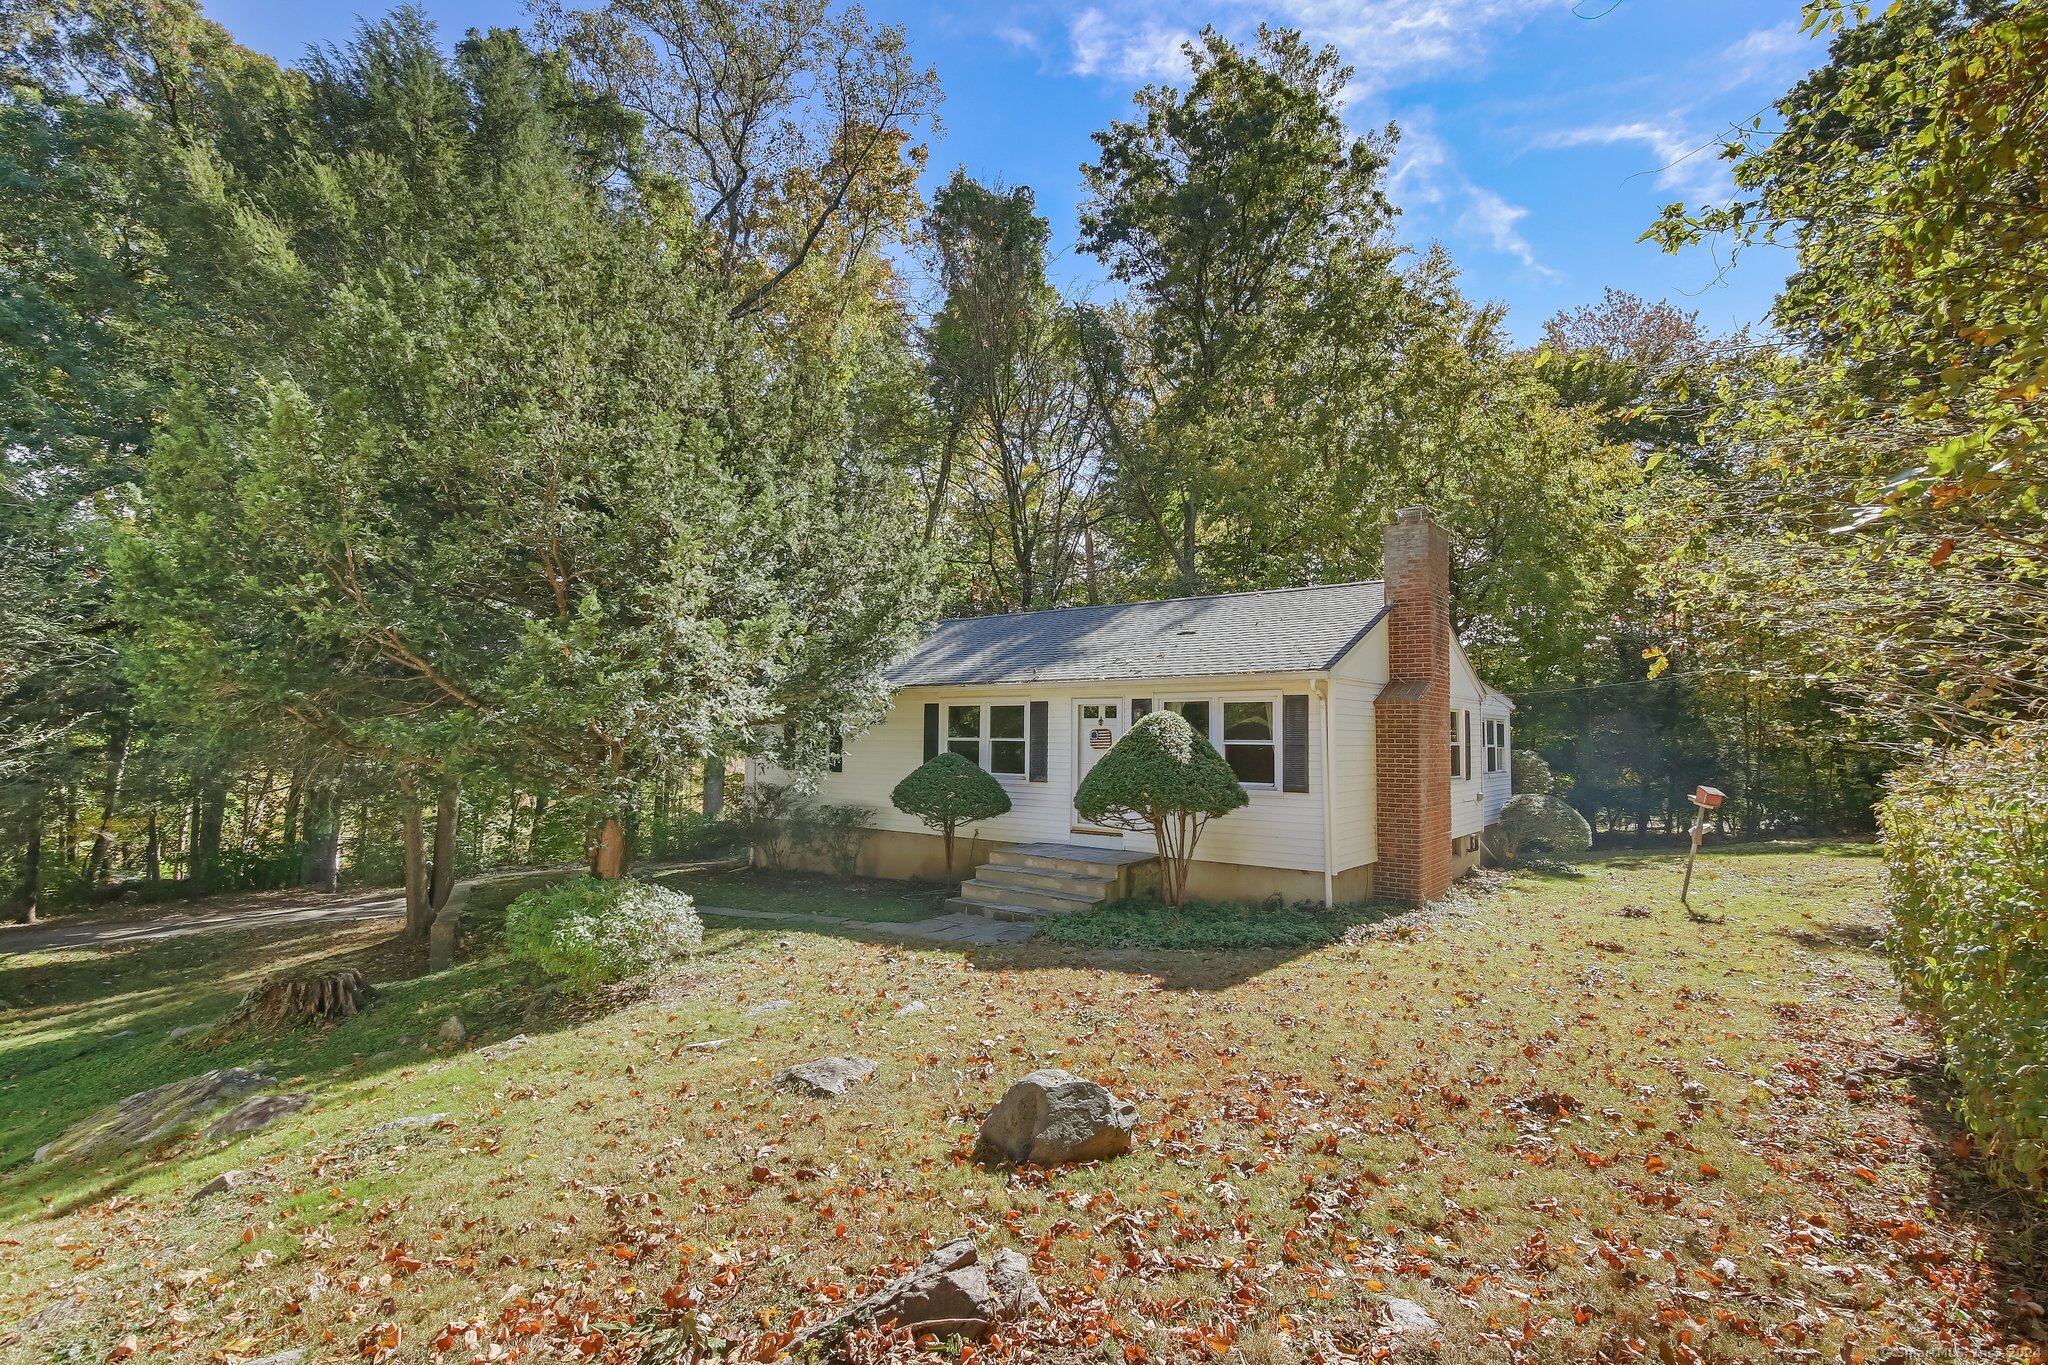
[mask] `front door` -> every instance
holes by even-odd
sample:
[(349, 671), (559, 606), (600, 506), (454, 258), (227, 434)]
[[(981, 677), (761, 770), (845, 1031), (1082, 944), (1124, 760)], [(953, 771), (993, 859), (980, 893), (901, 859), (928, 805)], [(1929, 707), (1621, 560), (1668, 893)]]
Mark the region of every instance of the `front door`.
[[(1127, 724), (1125, 703), (1119, 700), (1077, 700), (1075, 730), (1077, 750), (1074, 768), (1076, 789), (1093, 766), (1123, 735)], [(1073, 822), (1075, 833), (1092, 832), (1100, 828), (1081, 818), (1076, 811)], [(1120, 838), (1120, 832), (1103, 829), (1102, 833)]]

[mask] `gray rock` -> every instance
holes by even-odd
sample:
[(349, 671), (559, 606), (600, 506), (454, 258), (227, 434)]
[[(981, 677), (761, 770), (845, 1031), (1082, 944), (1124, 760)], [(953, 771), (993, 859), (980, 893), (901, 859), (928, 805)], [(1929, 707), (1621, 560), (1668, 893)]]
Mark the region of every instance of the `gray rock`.
[(253, 1177), (248, 1172), (237, 1169), (230, 1169), (222, 1172), (195, 1191), (190, 1197), (189, 1202), (196, 1203), (215, 1194), (232, 1191), (250, 1182)]
[(305, 1350), (295, 1348), (261, 1357), (245, 1363), (248, 1365), (301, 1365), (305, 1358)]
[(844, 1057), (827, 1057), (795, 1065), (778, 1074), (775, 1081), (778, 1085), (820, 1097), (843, 1095), (850, 1085), (865, 1080), (877, 1070), (878, 1063), (868, 1059)]
[(724, 1038), (696, 1041), (688, 1044), (684, 1050), (696, 1052), (707, 1052), (714, 1051), (728, 1044), (732, 1040)]
[(1131, 1151), (1137, 1105), (1118, 1098), (1101, 1085), (1059, 1069), (1047, 1068), (1030, 1073), (1011, 1086), (982, 1123), (976, 1150), (979, 1159), (1045, 1166), (1109, 1158)]
[(215, 1026), (211, 1023), (206, 1023), (176, 1027), (169, 1031), (168, 1038), (173, 1041), (197, 1034), (204, 1034), (210, 1032)]
[(1437, 1333), (1441, 1330), (1438, 1320), (1419, 1304), (1405, 1298), (1391, 1297), (1382, 1301), (1382, 1330), (1389, 1335), (1400, 1336)]
[(258, 1131), (281, 1119), (304, 1109), (311, 1103), (312, 1096), (304, 1093), (250, 1096), (214, 1121), (205, 1131), (205, 1136), (214, 1139), (238, 1136)]
[(926, 1003), (920, 1000), (911, 1000), (895, 1011), (894, 1017), (900, 1018), (922, 1013), (927, 1011), (929, 1007)]
[(468, 1038), (467, 1030), (459, 1016), (451, 1015), (440, 1025), (436, 1035), (439, 1042), (446, 1045), (459, 1046)]
[(405, 1132), (412, 1129), (427, 1128), (449, 1120), (449, 1115), (443, 1111), (429, 1114), (402, 1117), (377, 1124), (365, 1131), (365, 1138)]
[(934, 1249), (918, 1267), (859, 1302), (834, 1319), (807, 1329), (789, 1344), (794, 1355), (801, 1347), (834, 1343), (855, 1327), (870, 1325), (979, 1341), (1000, 1323), (1014, 1321), (1045, 1305), (1023, 1255), (1003, 1249), (983, 1264), (972, 1237), (961, 1237)]
[(497, 1061), (502, 1060), (531, 1043), (532, 1039), (524, 1034), (518, 1034), (480, 1050), (478, 1055), (489, 1061)]
[(256, 1069), (224, 1068), (177, 1080), (132, 1095), (94, 1112), (37, 1151), (34, 1160), (82, 1159), (104, 1152), (128, 1149), (159, 1141), (195, 1124), (217, 1110), (270, 1083), (270, 1076)]
[(752, 1017), (775, 1013), (787, 1010), (793, 1007), (794, 1002), (787, 999), (775, 999), (760, 1003), (745, 1011), (746, 1017)]

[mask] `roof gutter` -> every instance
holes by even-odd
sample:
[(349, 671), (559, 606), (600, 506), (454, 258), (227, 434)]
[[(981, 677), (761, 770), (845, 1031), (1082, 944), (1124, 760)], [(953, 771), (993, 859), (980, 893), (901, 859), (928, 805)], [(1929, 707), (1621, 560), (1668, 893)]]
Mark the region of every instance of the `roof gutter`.
[(1326, 670), (1315, 681), (1315, 687), (1321, 696), (1323, 769), (1322, 787), (1322, 825), (1323, 901), (1326, 909), (1334, 909), (1334, 866), (1335, 856), (1333, 842), (1334, 814), (1334, 766), (1331, 674)]

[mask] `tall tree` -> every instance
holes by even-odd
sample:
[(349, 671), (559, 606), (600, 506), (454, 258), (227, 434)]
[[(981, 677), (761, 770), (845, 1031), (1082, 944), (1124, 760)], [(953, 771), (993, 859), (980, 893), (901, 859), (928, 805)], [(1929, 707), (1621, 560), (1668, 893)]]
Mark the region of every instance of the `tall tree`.
[(1650, 234), (1672, 250), (1720, 233), (1741, 249), (1767, 242), (1796, 246), (1799, 264), (1774, 309), (1788, 346), (1728, 365), (1717, 439), (1730, 454), (1732, 496), (1689, 499), (1692, 534), (1676, 541), (1668, 574), (1694, 614), (1768, 629), (1782, 674), (1824, 679), (1872, 707), (1935, 730), (1960, 732), (2048, 709), (2048, 525), (2042, 518), (2043, 423), (2038, 400), (2048, 379), (2041, 322), (2048, 309), (2048, 15), (2039, 6), (1974, 0), (1906, 0), (1861, 23), (1831, 0), (1806, 5), (1808, 30), (1834, 32), (1827, 62), (1784, 96), (1774, 119), (1728, 146), (1739, 192), (1732, 203), (1698, 212), (1673, 204)]
[(1209, 29), (1185, 49), (1193, 72), (1186, 89), (1150, 85), (1137, 93), (1138, 117), (1097, 132), (1098, 160), (1082, 168), (1092, 196), (1081, 213), (1081, 246), (1100, 258), (1143, 313), (1143, 351), (1112, 357), (1122, 398), (1112, 409), (1126, 424), (1110, 448), (1115, 485), (1141, 554), (1160, 564), (1179, 591), (1259, 583), (1263, 566), (1236, 553), (1242, 536), (1265, 512), (1274, 475), (1290, 480), (1313, 463), (1360, 387), (1390, 364), (1394, 250), (1386, 235), (1393, 214), (1382, 188), (1394, 133), (1355, 139), (1345, 131), (1337, 101), (1351, 75), (1332, 49), (1314, 50), (1295, 31), (1263, 29), (1248, 52)]
[(956, 557), (973, 557), (968, 573), (979, 609), (1026, 610), (1058, 604), (1075, 583), (1093, 503), (1099, 417), (1083, 367), (1085, 315), (1065, 305), (1045, 277), (1049, 226), (1027, 188), (989, 188), (957, 171), (936, 197), (926, 227), (945, 301), (923, 333), (939, 444), (926, 534), (943, 525)]

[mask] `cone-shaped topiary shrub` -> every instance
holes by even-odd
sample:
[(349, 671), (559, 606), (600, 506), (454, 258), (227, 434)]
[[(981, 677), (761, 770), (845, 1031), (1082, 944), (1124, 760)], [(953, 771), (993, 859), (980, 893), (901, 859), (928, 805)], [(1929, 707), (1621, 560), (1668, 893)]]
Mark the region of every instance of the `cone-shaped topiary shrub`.
[(1115, 827), (1152, 832), (1159, 848), (1162, 898), (1176, 907), (1184, 901), (1188, 866), (1197, 841), (1208, 820), (1249, 804), (1246, 792), (1222, 756), (1177, 713), (1159, 710), (1142, 718), (1091, 768), (1075, 795), (1075, 808), (1085, 819)]
[(998, 816), (1011, 811), (1011, 801), (999, 781), (966, 758), (944, 750), (903, 778), (890, 794), (895, 808), (920, 820), (943, 835), (947, 876), (952, 874), (955, 829), (960, 825)]
[(1536, 753), (1528, 750), (1516, 749), (1511, 753), (1511, 775), (1512, 791), (1516, 794), (1553, 794), (1555, 790), (1555, 778), (1549, 764)]
[(1585, 817), (1561, 798), (1550, 794), (1524, 793), (1512, 797), (1503, 808), (1497, 828), (1497, 843), (1503, 859), (1513, 863), (1525, 852), (1537, 850), (1566, 855), (1587, 851), (1591, 846), (1591, 829)]

